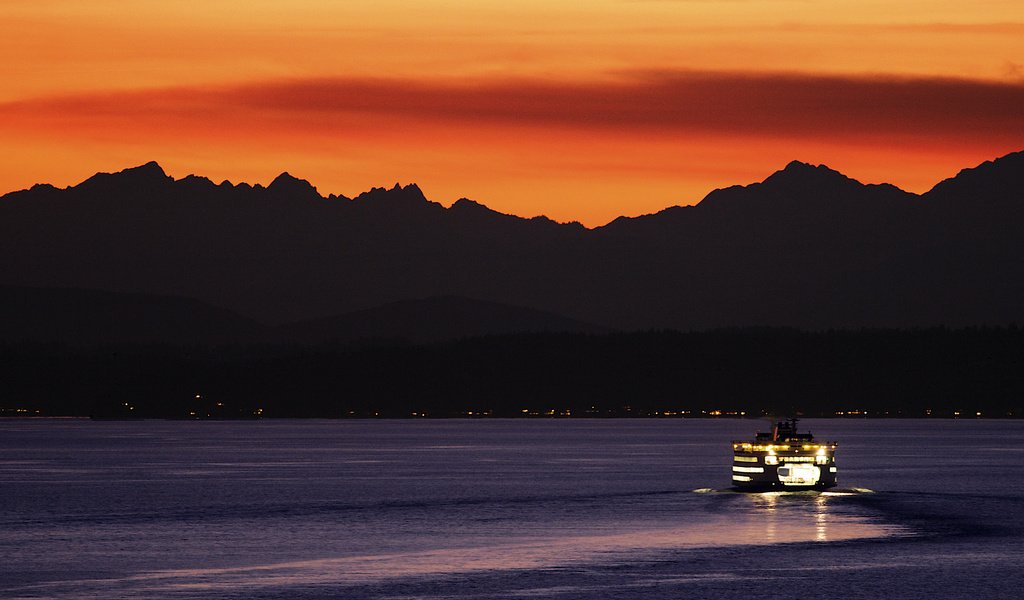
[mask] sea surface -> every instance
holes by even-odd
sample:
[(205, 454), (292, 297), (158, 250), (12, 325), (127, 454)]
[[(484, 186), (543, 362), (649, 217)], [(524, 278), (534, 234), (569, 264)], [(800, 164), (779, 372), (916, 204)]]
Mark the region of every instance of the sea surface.
[(387, 598), (392, 599), (599, 598), (1020, 598), (1024, 586), (1024, 420), (805, 420), (800, 424), (822, 438), (838, 441), (839, 492), (749, 495), (730, 491), (732, 439), (747, 438), (766, 424), (756, 420), (486, 420), (174, 421), (5, 420), (0, 428), (0, 598)]

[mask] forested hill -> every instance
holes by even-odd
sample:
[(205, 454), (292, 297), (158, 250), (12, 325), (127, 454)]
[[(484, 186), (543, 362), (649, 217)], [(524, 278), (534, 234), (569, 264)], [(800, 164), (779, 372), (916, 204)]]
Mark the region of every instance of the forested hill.
[(820, 416), (985, 417), (1024, 417), (1024, 332), (1016, 327), (994, 328), (805, 332), (786, 329), (744, 329), (701, 332), (575, 333), (544, 333), (486, 336), (429, 344), (326, 344), (315, 346), (194, 346), (115, 345), (89, 348), (33, 344), (0, 344), (0, 379), (3, 383), (2, 414), (91, 415), (122, 417), (263, 417), (561, 416), (754, 416), (765, 414)]

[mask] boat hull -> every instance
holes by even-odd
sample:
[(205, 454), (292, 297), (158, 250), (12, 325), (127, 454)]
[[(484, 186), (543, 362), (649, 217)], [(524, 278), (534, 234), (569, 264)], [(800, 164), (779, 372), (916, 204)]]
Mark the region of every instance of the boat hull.
[(788, 485), (775, 482), (743, 483), (734, 482), (733, 489), (743, 492), (757, 493), (786, 491), (784, 492), (809, 491), (823, 491), (837, 486), (837, 482), (825, 483), (820, 483), (808, 486), (806, 485)]

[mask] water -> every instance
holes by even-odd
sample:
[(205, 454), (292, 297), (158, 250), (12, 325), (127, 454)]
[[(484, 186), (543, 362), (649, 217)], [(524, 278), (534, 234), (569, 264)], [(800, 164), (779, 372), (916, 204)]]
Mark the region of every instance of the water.
[(142, 422), (0, 420), (0, 598), (747, 598), (842, 597), (849, 598), (1011, 598), (1024, 586), (1024, 490), (1024, 421), (803, 421), (820, 436), (839, 441), (840, 493), (746, 494), (730, 493), (731, 439), (749, 437), (762, 423), (736, 420), (591, 420)]

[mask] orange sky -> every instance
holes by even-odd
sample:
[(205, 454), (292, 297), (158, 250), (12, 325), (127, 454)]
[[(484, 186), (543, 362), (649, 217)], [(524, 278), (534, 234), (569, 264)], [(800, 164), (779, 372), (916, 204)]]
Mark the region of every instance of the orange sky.
[(442, 1), (212, 0), (189, 2), (146, 0), (3, 0), (0, 14), (0, 193), (43, 181), (69, 186), (93, 174), (157, 160), (176, 178), (195, 172), (219, 180), (267, 183), (282, 170), (310, 180), (321, 192), (354, 195), (373, 186), (417, 182), (431, 199), (447, 204), (465, 195), (504, 212), (600, 225), (620, 214), (635, 215), (697, 201), (715, 187), (759, 180), (793, 159), (829, 165), (865, 182), (888, 181), (919, 192), (958, 170), (1024, 147), (1024, 2), (1011, 1), (739, 0)]

